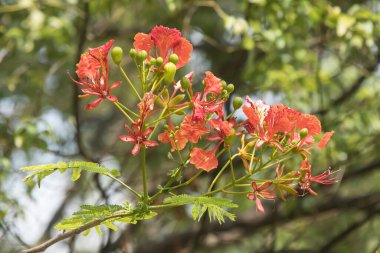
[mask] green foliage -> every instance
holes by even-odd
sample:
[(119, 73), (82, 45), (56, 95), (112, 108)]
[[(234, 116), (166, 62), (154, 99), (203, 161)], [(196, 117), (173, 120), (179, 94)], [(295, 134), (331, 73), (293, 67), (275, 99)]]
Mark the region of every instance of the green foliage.
[[(97, 222), (100, 224), (95, 226), (94, 227), (99, 234), (101, 234), (100, 226), (103, 225), (115, 231), (119, 230), (113, 223), (118, 222), (136, 224), (140, 220), (149, 219), (157, 215), (148, 209), (139, 208), (139, 205), (137, 208), (133, 209), (130, 204), (126, 202), (123, 206), (119, 205), (102, 205), (98, 206), (88, 205), (82, 205), (80, 211), (74, 212), (72, 217), (64, 219), (55, 226), (56, 229), (63, 230), (73, 230), (81, 227), (91, 222)], [(85, 231), (84, 235), (86, 235), (90, 232), (91, 228)]]
[(193, 196), (182, 194), (184, 195), (179, 195), (166, 198), (163, 203), (170, 204), (176, 206), (186, 205), (189, 204), (193, 204), (192, 213), (193, 218), (195, 221), (199, 221), (207, 210), (209, 217), (210, 221), (217, 220), (220, 224), (225, 222), (225, 216), (232, 221), (234, 221), (236, 216), (233, 214), (225, 210), (224, 208), (237, 208), (239, 205), (233, 204), (231, 199), (213, 197), (201, 196)]
[(81, 175), (81, 171), (86, 171), (99, 174), (106, 175), (110, 175), (115, 177), (120, 175), (119, 171), (113, 169), (109, 169), (97, 163), (81, 161), (74, 161), (70, 162), (59, 162), (55, 164), (49, 164), (30, 166), (21, 168), (22, 171), (35, 171), (24, 178), (24, 182), (32, 185), (35, 180), (40, 188), (40, 183), (44, 178), (57, 171), (63, 173), (69, 169), (73, 169), (71, 178), (73, 182), (79, 179)]

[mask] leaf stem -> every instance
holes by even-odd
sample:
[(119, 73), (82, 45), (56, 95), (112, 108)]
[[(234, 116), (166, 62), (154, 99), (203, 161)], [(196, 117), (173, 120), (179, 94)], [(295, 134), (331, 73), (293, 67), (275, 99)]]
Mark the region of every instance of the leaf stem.
[(117, 182), (123, 186), (139, 198), (141, 198), (141, 195), (138, 193), (136, 191), (126, 184), (109, 173), (105, 173), (107, 174), (103, 174), (105, 175), (113, 180)]
[(114, 102), (114, 103), (122, 113), (126, 116), (129, 121), (131, 121), (131, 123), (135, 122), (133, 120), (127, 113), (118, 103), (119, 102)]
[(132, 89), (139, 99), (140, 101), (142, 100), (139, 94), (133, 84), (130, 80), (129, 78), (125, 72), (120, 64), (119, 63), (119, 68), (125, 78)]
[(146, 170), (146, 148), (143, 144), (141, 150), (142, 166), (142, 170), (143, 188), (143, 198), (144, 202), (147, 201), (148, 197), (147, 183)]
[[(232, 164), (232, 160), (239, 155), (237, 154), (236, 154), (230, 158), (228, 162), (226, 162), (226, 163), (218, 173), (210, 185), (208, 189), (208, 192), (211, 192), (213, 187), (224, 171), (231, 162)], [(233, 182), (234, 184), (234, 181)]]

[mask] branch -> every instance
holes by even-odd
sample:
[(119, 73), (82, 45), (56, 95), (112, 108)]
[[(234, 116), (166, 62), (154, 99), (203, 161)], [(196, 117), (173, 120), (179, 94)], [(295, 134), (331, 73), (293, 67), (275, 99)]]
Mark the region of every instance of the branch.
[(365, 68), (365, 73), (358, 78), (348, 89), (342, 92), (340, 96), (336, 98), (331, 101), (329, 106), (324, 109), (323, 108), (313, 113), (313, 114), (317, 114), (322, 115), (326, 114), (330, 109), (340, 105), (350, 98), (360, 89), (367, 77), (375, 72), (380, 62), (380, 49), (379, 51), (375, 57), (376, 61), (371, 65)]
[(104, 219), (98, 220), (93, 221), (82, 226), (76, 229), (66, 232), (63, 233), (45, 242), (35, 247), (28, 249), (20, 251), (20, 253), (31, 253), (42, 252), (52, 245), (58, 242), (76, 235), (81, 233), (89, 229), (101, 224), (101, 223), (110, 219), (126, 217), (129, 214), (120, 214), (116, 215), (110, 216)]
[[(76, 132), (75, 137), (78, 147), (79, 154), (88, 160), (94, 161), (86, 152), (82, 142), (80, 122), (80, 116), (79, 112), (80, 110), (79, 106), (80, 106), (78, 95), (79, 95), (79, 89), (74, 84), (73, 86), (73, 112), (75, 116), (76, 126)], [(76, 50), (75, 62), (79, 62), (87, 34), (87, 27), (89, 22), (90, 14), (89, 5), (89, 1), (85, 0), (83, 5), (84, 19), (82, 25), (78, 30), (78, 42)]]
[[(302, 218), (313, 217), (324, 214), (328, 212), (352, 209), (357, 210), (366, 210), (380, 203), (380, 193), (378, 192), (373, 193), (362, 196), (338, 198), (335, 198), (325, 203), (306, 210), (302, 210), (298, 209), (290, 212), (282, 212), (280, 211), (276, 214), (272, 214), (265, 216), (255, 216), (245, 219), (242, 217), (235, 222), (226, 224), (222, 226), (218, 224), (211, 224), (207, 229), (202, 236), (205, 237), (209, 234), (213, 234), (218, 238), (222, 238), (224, 233), (232, 231), (238, 232), (239, 236), (236, 236), (236, 240), (240, 241), (242, 237), (254, 234), (260, 231), (260, 228), (266, 227), (275, 223), (279, 225), (285, 224)], [(196, 231), (186, 231), (181, 233), (176, 233), (163, 238), (160, 242), (148, 241), (150, 242), (144, 241), (144, 243), (139, 245), (135, 252), (141, 253), (152, 252), (150, 251), (153, 247), (156, 253), (165, 252), (170, 252), (170, 249), (176, 248), (180, 245), (187, 245), (188, 239), (193, 237)]]
[(334, 237), (323, 246), (321, 247), (319, 251), (320, 253), (327, 252), (331, 249), (337, 244), (348, 236), (357, 229), (366, 224), (369, 220), (375, 216), (375, 215), (380, 213), (380, 209), (375, 211), (371, 211), (363, 218), (351, 224), (350, 226)]

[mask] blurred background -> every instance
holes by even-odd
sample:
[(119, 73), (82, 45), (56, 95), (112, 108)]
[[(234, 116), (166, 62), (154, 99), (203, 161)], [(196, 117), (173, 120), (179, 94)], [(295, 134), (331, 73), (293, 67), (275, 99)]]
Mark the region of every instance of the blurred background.
[[(132, 46), (134, 34), (138, 32), (148, 33), (155, 24), (178, 28), (193, 44), (192, 60), (179, 74), (184, 74), (196, 69), (195, 78), (201, 79), (204, 70), (210, 70), (219, 77), (235, 85), (234, 95), (261, 98), (269, 104), (283, 103), (303, 112), (317, 114), (325, 131), (336, 131), (333, 138), (324, 151), (315, 151), (313, 165), (316, 174), (330, 168), (338, 171), (340, 182), (332, 186), (316, 188), (319, 194), (315, 197), (290, 198), (287, 202), (266, 202), (266, 215), (256, 213), (254, 203), (243, 199), (234, 200), (240, 205), (236, 222), (219, 225), (204, 219), (199, 223), (193, 222), (189, 210), (178, 208), (166, 211), (154, 219), (134, 225), (120, 227), (118, 232), (104, 230), (102, 237), (92, 232), (87, 237), (79, 236), (52, 246), (45, 252), (184, 252), (240, 252), (311, 252), (379, 252), (380, 246), (380, 90), (378, 66), (380, 62), (380, 2), (376, 0), (313, 0), (222, 0), (218, 1), (176, 0), (108, 0), (90, 1), (68, 0), (0, 0), (0, 252), (5, 253), (18, 251), (44, 241), (58, 233), (53, 227), (61, 219), (68, 216), (83, 204), (119, 203), (131, 197), (117, 185), (106, 179), (86, 173), (75, 185), (70, 180), (70, 174), (53, 175), (43, 182), (40, 188), (30, 188), (21, 181), (25, 175), (18, 168), (29, 165), (70, 160), (94, 161), (120, 170), (125, 181), (140, 188), (139, 160), (130, 156), (131, 145), (119, 142), (117, 136), (125, 133), (123, 118), (107, 102), (93, 111), (83, 111), (89, 99), (78, 100), (78, 89), (67, 76), (67, 70), (74, 73), (80, 54), (90, 47), (97, 47), (112, 38), (127, 52)], [(164, 178), (167, 172), (166, 163), (168, 149), (150, 149), (149, 178)], [(125, 89), (119, 88), (116, 93), (125, 104), (132, 105), (136, 102)], [(124, 80), (111, 61), (110, 82)], [(135, 79), (135, 69), (126, 56), (123, 64), (130, 76)], [(153, 180), (151, 184), (153, 190), (159, 181)]]

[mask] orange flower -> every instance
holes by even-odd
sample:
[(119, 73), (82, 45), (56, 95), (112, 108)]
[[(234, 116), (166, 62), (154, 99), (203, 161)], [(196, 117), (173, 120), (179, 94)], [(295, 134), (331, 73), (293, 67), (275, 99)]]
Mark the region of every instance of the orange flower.
[[(191, 151), (190, 156), (190, 163), (194, 165), (195, 165), (196, 168), (201, 169), (202, 169), (208, 172), (214, 169), (218, 166), (218, 161), (215, 155), (215, 150), (217, 149), (210, 150), (210, 151), (199, 148), (195, 148)], [(218, 147), (217, 145), (216, 148)]]
[(74, 80), (72, 76), (68, 73), (73, 82), (80, 86), (84, 86), (86, 88), (81, 88), (81, 91), (85, 94), (80, 96), (81, 97), (92, 95), (96, 95), (98, 98), (92, 103), (87, 105), (86, 110), (93, 109), (98, 106), (100, 102), (106, 99), (112, 102), (118, 101), (114, 95), (109, 94), (111, 90), (119, 86), (122, 82), (116, 82), (109, 87), (108, 84), (108, 70), (109, 66), (107, 57), (108, 53), (114, 42), (114, 40), (110, 40), (105, 44), (97, 48), (90, 48), (88, 53), (82, 54), (79, 63), (76, 65), (77, 67), (76, 73), (79, 78), (79, 81)]
[[(153, 57), (162, 57), (164, 61), (164, 65), (168, 62), (170, 54), (174, 53), (178, 55), (178, 62), (176, 65), (177, 70), (182, 67), (189, 61), (192, 50), (192, 46), (190, 42), (181, 36), (181, 32), (177, 29), (173, 29), (162, 26), (155, 26), (149, 34), (139, 33), (135, 35), (134, 40), (134, 48), (140, 51), (145, 50), (149, 54), (151, 52)], [(155, 49), (154, 51), (154, 46), (158, 50), (158, 54)]]

